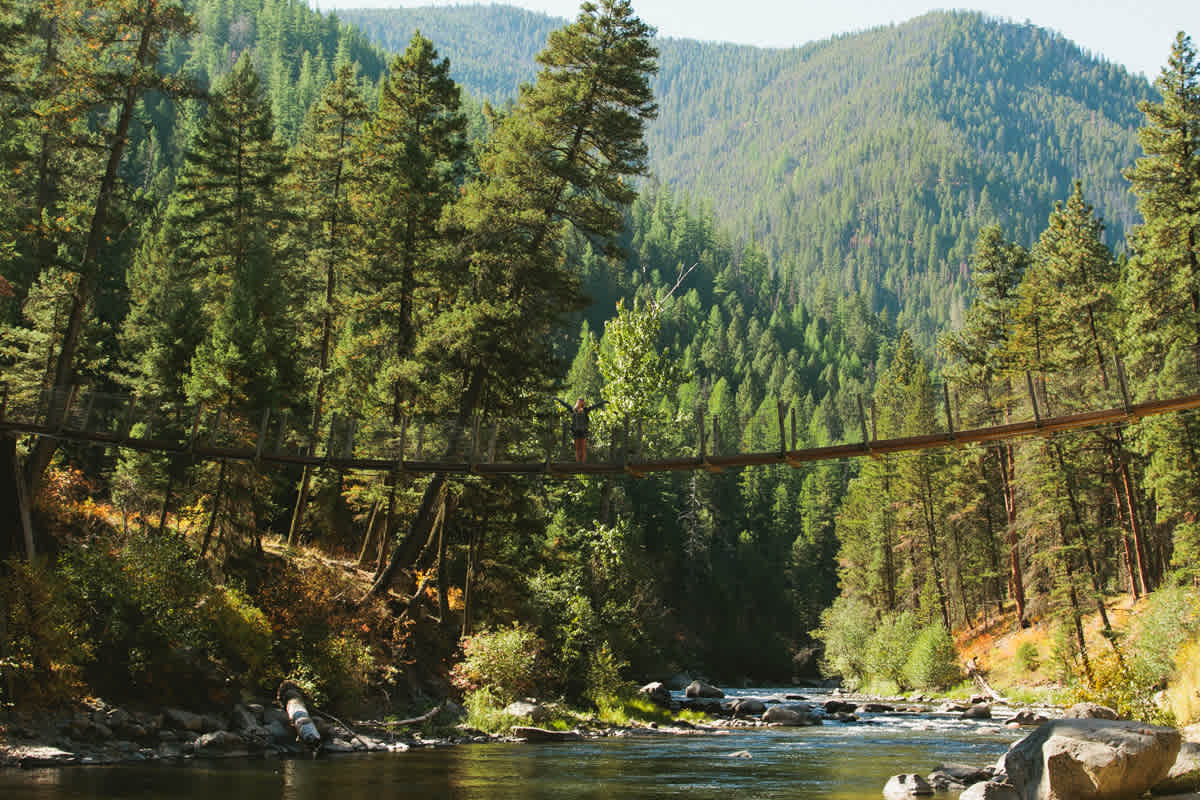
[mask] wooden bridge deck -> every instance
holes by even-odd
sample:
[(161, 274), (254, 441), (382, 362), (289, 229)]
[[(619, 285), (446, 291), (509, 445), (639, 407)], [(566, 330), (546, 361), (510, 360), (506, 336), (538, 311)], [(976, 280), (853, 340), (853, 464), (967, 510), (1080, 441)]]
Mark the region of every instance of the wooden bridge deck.
[[(740, 467), (778, 465), (798, 467), (807, 463), (969, 445), (1076, 430), (1129, 424), (1146, 417), (1200, 408), (1200, 393), (1175, 398), (986, 427), (890, 439), (876, 439), (823, 447), (751, 453), (697, 455), (655, 459), (627, 457), (584, 463), (547, 459), (516, 462), (497, 460), (489, 456), (457, 460), (433, 460), (425, 459), (337, 456), (333, 447), (328, 445), (324, 456), (267, 447), (267, 427), (270, 415), (264, 415), (255, 446), (217, 444), (197, 438), (198, 415), (189, 442), (131, 435), (132, 425), (119, 426), (123, 431), (88, 430), (87, 419), (81, 429), (64, 426), (54, 429), (28, 421), (6, 419), (0, 404), (0, 435), (56, 437), (61, 440), (187, 457), (192, 460), (234, 460), (276, 465), (311, 466), (343, 471), (404, 472), (418, 474), (443, 473), (485, 476), (504, 475), (550, 475), (555, 476), (627, 474), (640, 477), (649, 473), (700, 470), (720, 471)], [(353, 453), (353, 427), (349, 444), (340, 451)], [(469, 449), (476, 452), (475, 436)]]

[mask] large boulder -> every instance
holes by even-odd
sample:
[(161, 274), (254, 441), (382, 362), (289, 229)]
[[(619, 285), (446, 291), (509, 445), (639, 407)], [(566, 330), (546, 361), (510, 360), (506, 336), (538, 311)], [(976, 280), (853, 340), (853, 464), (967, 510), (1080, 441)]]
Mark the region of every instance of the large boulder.
[(1011, 784), (1023, 800), (1114, 800), (1140, 796), (1166, 777), (1180, 750), (1181, 738), (1177, 730), (1132, 722), (1097, 719), (1064, 719), (1048, 722), (1014, 745), (997, 763), (996, 782)]
[(697, 680), (693, 680), (687, 687), (684, 694), (688, 698), (724, 698), (725, 695), (723, 691), (707, 683)]
[(668, 687), (660, 682), (657, 681), (646, 684), (639, 689), (639, 693), (645, 696), (652, 702), (660, 707), (669, 708), (672, 702), (671, 693)]
[(1200, 745), (1194, 742), (1186, 741), (1182, 743), (1180, 751), (1173, 765), (1164, 779), (1152, 787), (1152, 793), (1157, 794), (1182, 794), (1192, 792), (1200, 792)]

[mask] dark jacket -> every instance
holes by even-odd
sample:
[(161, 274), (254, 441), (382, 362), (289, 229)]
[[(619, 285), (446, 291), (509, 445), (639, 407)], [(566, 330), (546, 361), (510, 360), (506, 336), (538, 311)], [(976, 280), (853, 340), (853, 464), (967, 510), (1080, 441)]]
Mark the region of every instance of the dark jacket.
[(575, 407), (559, 398), (555, 398), (571, 415), (571, 422), (570, 426), (571, 432), (574, 438), (585, 438), (588, 436), (589, 424), (589, 415), (591, 411), (603, 407), (607, 401), (603, 401), (590, 405), (585, 406), (582, 410), (576, 411)]

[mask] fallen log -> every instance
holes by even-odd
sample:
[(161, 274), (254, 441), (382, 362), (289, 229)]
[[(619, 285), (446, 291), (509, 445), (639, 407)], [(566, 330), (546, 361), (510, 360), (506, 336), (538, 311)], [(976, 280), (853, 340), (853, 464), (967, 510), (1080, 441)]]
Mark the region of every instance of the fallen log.
[(1006, 699), (998, 692), (992, 688), (985, 678), (983, 672), (975, 658), (970, 658), (966, 665), (966, 670), (969, 676), (980, 690), (994, 701), (1000, 703), (1007, 703)]
[(312, 720), (308, 710), (308, 699), (302, 688), (292, 681), (283, 681), (277, 691), (277, 701), (285, 710), (301, 742), (315, 754), (321, 748), (321, 736)]
[(417, 717), (403, 720), (382, 723), (387, 727), (399, 727), (422, 724), (431, 720), (442, 710), (445, 704), (444, 702), (434, 707), (424, 714)]

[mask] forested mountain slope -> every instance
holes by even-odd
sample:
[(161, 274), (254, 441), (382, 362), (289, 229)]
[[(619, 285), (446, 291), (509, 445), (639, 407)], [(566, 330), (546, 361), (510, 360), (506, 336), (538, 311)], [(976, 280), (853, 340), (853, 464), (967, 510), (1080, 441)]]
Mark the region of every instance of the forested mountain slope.
[[(1054, 202), (1065, 197), (1077, 177), (1108, 224), (1108, 243), (1118, 248), (1137, 213), (1121, 172), (1136, 158), (1137, 101), (1151, 96), (1147, 82), (1088, 54), (1058, 34), (969, 13), (935, 12), (905, 23), (784, 51), (673, 39), (659, 40), (660, 68), (654, 85), (661, 115), (648, 131), (652, 172), (679, 195), (696, 198), (770, 254), (785, 291), (810, 300), (825, 292), (867, 294), (874, 309), (887, 309), (926, 347), (938, 332), (957, 322), (968, 297), (967, 254), (981, 226), (997, 222), (1028, 246), (1043, 226)], [(339, 11), (380, 45), (395, 50), (418, 28), (435, 40), (468, 92), (496, 99), (533, 76), (532, 54), (555, 20), (511, 8), (472, 8)]]

